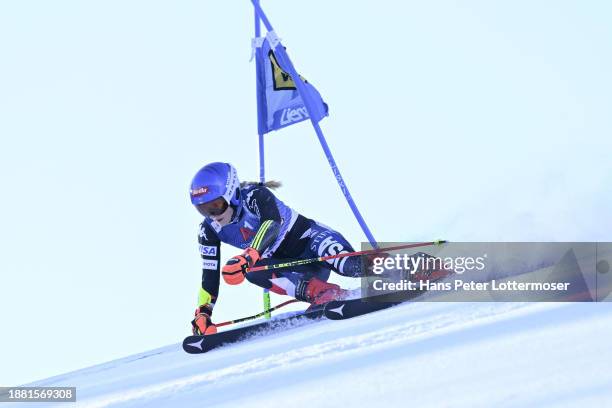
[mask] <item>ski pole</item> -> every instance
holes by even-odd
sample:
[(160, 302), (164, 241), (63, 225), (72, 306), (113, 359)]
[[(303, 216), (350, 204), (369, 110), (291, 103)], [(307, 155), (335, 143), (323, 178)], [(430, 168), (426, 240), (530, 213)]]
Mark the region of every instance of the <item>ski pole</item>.
[(226, 326), (229, 325), (259, 318), (264, 316), (268, 313), (281, 308), (289, 304), (294, 303), (299, 301), (296, 299), (291, 299), (271, 308), (268, 309), (254, 315), (236, 319), (220, 323), (214, 324), (218, 327)]
[(271, 265), (265, 265), (252, 267), (247, 269), (246, 272), (253, 272), (290, 267), (314, 263), (338, 258), (371, 254), (389, 251), (433, 245), (440, 245), (446, 243), (446, 240), (439, 240), (435, 241), (411, 244), (407, 244), (384, 248), (379, 248), (370, 250), (358, 251), (326, 256), (315, 258), (303, 259), (282, 263)]
[[(301, 265), (349, 256), (356, 256), (395, 250), (411, 248), (434, 245), (440, 245), (446, 243), (446, 240), (438, 240), (434, 241), (412, 244), (408, 244), (390, 247), (346, 253), (302, 260), (298, 260), (274, 265), (266, 265), (247, 269), (247, 272), (251, 272), (288, 267), (292, 266)], [(266, 315), (266, 314), (279, 309), (285, 306), (300, 301), (296, 299), (291, 299), (254, 315), (223, 322), (216, 324), (217, 327), (221, 327), (246, 321), (253, 320)]]

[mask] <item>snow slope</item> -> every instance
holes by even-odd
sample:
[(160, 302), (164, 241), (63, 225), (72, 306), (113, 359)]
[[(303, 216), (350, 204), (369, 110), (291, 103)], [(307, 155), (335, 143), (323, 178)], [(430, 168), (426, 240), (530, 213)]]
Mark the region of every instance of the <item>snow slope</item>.
[(549, 303), (414, 303), (401, 306), (346, 321), (318, 321), (283, 332), (257, 338), (199, 355), (186, 355), (177, 344), (36, 382), (40, 386), (77, 386), (78, 407), (121, 407), (144, 406), (166, 407), (215, 406), (334, 406), (411, 406), (603, 406), (612, 404), (612, 307), (607, 303), (571, 304)]

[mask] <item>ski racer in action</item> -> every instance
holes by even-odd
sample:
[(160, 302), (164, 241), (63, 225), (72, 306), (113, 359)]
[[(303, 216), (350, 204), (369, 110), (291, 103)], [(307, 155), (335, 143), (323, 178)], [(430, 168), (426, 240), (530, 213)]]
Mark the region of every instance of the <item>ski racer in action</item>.
[[(198, 171), (192, 181), (190, 190), (191, 202), (205, 219), (200, 225), (199, 246), (202, 259), (202, 280), (198, 298), (198, 304), (192, 324), (194, 334), (216, 334), (216, 327), (211, 320), (214, 305), (218, 295), (221, 275), (229, 285), (240, 285), (245, 279), (254, 284), (278, 294), (290, 296), (313, 305), (317, 305), (346, 297), (349, 292), (336, 285), (327, 282), (331, 271), (350, 277), (362, 277), (362, 260), (358, 257), (349, 256), (312, 264), (280, 269), (247, 272), (247, 269), (255, 266), (275, 264), (288, 260), (304, 259), (353, 252), (353, 247), (340, 233), (300, 214), (286, 205), (269, 190), (278, 187), (280, 183), (240, 183), (235, 169), (231, 164), (216, 162), (207, 165)], [(229, 259), (222, 269), (220, 263), (220, 245), (221, 241), (243, 250), (243, 252)]]

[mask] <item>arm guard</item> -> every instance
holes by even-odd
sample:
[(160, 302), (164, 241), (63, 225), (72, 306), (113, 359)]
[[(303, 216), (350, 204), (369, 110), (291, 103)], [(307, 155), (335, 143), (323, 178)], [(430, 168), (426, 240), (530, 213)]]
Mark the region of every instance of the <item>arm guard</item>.
[(215, 232), (205, 221), (200, 225), (200, 232), (198, 240), (199, 244), (199, 249), (202, 260), (202, 278), (201, 285), (198, 297), (198, 304), (201, 305), (209, 303), (213, 305), (218, 295), (220, 280), (220, 241)]
[(246, 204), (250, 210), (260, 217), (261, 221), (261, 225), (252, 241), (251, 246), (261, 254), (271, 245), (275, 242), (281, 229), (281, 218), (279, 210), (276, 203), (276, 199), (270, 190), (263, 186), (261, 186), (252, 190), (248, 195)]
[(277, 238), (281, 228), (280, 223), (272, 220), (264, 220), (261, 225), (252, 241), (251, 247), (261, 254), (262, 252), (275, 242)]

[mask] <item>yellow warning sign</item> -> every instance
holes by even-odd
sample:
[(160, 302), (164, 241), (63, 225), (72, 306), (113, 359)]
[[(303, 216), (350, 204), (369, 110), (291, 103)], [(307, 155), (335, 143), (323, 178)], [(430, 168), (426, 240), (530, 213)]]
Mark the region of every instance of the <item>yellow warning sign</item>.
[[(273, 80), (274, 90), (294, 90), (296, 89), (294, 81), (288, 73), (282, 69), (277, 60), (272, 50), (270, 50), (268, 55), (271, 63)], [(306, 80), (301, 76), (302, 81), (306, 82)]]

